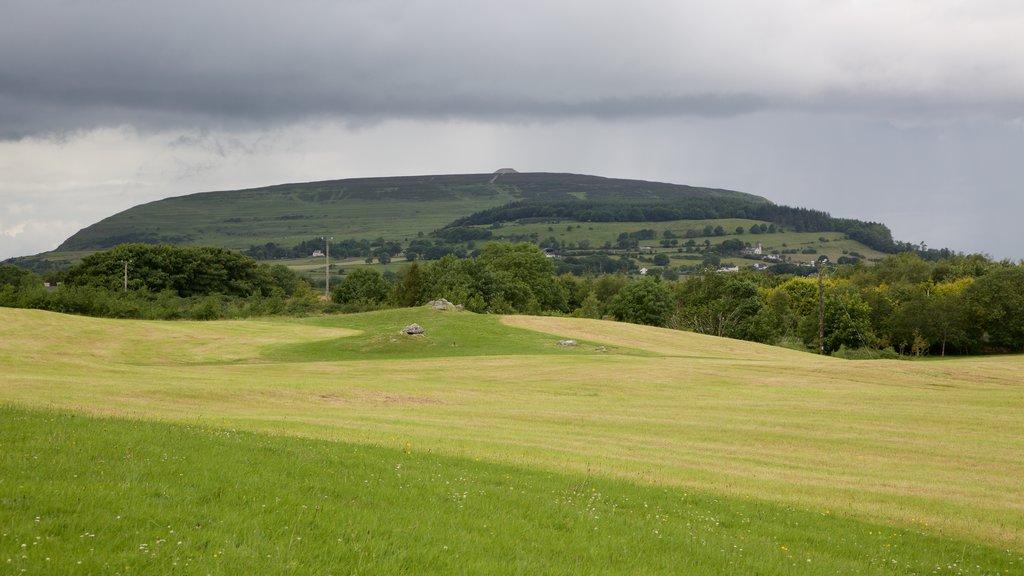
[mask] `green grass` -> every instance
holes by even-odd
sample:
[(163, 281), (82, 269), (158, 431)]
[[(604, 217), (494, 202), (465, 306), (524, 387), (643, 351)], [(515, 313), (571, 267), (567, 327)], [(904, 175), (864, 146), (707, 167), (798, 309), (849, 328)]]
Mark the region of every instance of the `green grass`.
[(0, 564), (4, 573), (89, 574), (641, 574), (1016, 574), (1024, 567), (1024, 557), (1006, 550), (936, 537), (919, 527), (893, 528), (842, 517), (825, 510), (813, 511), (671, 487), (647, 486), (584, 474), (560, 474), (417, 451), (249, 433), (202, 425), (175, 425), (0, 407)]
[[(561, 242), (578, 245), (583, 240), (589, 242), (590, 250), (599, 250), (607, 242), (617, 246), (619, 234), (636, 232), (642, 229), (653, 229), (658, 233), (655, 239), (640, 241), (640, 245), (652, 248), (648, 255), (667, 253), (672, 259), (672, 265), (693, 265), (693, 255), (677, 252), (689, 239), (684, 237), (688, 230), (702, 231), (705, 226), (721, 226), (729, 233), (722, 236), (699, 236), (692, 238), (700, 247), (706, 240), (715, 245), (734, 238), (755, 246), (759, 241), (763, 246), (764, 254), (781, 253), (786, 250), (813, 248), (816, 252), (812, 254), (787, 254), (793, 261), (813, 261), (823, 254), (835, 263), (842, 256), (848, 256), (850, 251), (858, 252), (867, 259), (881, 259), (886, 255), (847, 238), (840, 232), (787, 232), (768, 234), (734, 233), (739, 225), (748, 231), (752, 225), (769, 223), (750, 219), (710, 219), (706, 220), (684, 220), (660, 222), (580, 222), (561, 220), (549, 222), (517, 223), (506, 224), (493, 232), (497, 239), (509, 240), (535, 233), (540, 241), (552, 237)], [(679, 247), (662, 247), (660, 243), (666, 229), (678, 236)], [(724, 261), (744, 265), (752, 264), (753, 260), (738, 258), (725, 258)], [(701, 257), (698, 253), (695, 258), (700, 261)], [(613, 249), (613, 253), (621, 252)]]
[[(0, 402), (25, 407), (184, 423), (200, 429), (264, 432), (409, 451), (418, 456), (452, 457), (510, 467), (524, 474), (590, 476), (594, 481), (702, 495), (725, 502), (751, 501), (781, 509), (884, 527), (884, 534), (922, 533), (960, 549), (989, 545), (1019, 555), (1024, 549), (1024, 430), (1020, 356), (928, 361), (845, 361), (750, 343), (640, 326), (581, 319), (454, 314), (421, 308), (358, 315), (234, 322), (138, 322), (75, 317), (28, 310), (1, 309)], [(425, 327), (424, 338), (399, 337), (398, 330), (412, 321)], [(841, 524), (825, 531), (832, 540), (857, 540), (860, 532), (844, 532)], [(565, 349), (554, 342), (573, 337), (582, 345)], [(752, 534), (761, 539), (772, 528), (761, 521)]]
[[(638, 349), (620, 348), (598, 350), (599, 344), (581, 341), (577, 347), (557, 346), (558, 339), (546, 334), (530, 330), (511, 328), (503, 324), (499, 316), (474, 314), (470, 312), (439, 311), (426, 307), (420, 307), (323, 318), (301, 322), (326, 327), (338, 326), (361, 331), (357, 336), (346, 335), (331, 339), (306, 341), (267, 347), (261, 351), (263, 357), (272, 361), (301, 362), (438, 358), (453, 358), (471, 356), (541, 355), (545, 354), (570, 355), (611, 355), (623, 353), (648, 356), (653, 355)], [(419, 324), (427, 331), (424, 337), (412, 337), (399, 334), (403, 327), (413, 323)]]

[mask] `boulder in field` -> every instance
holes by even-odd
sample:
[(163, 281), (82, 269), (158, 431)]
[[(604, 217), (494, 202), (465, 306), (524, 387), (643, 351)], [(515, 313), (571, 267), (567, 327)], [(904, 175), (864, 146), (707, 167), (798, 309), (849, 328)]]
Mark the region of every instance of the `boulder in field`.
[(414, 323), (403, 328), (400, 333), (405, 335), (418, 336), (423, 336), (425, 332), (423, 328), (419, 325)]

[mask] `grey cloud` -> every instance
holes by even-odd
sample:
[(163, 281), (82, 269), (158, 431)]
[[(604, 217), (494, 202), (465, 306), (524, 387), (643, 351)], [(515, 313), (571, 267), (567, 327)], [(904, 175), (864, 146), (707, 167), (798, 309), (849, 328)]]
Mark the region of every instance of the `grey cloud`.
[[(349, 0), (342, 2), (307, 0), (284, 4), (266, 1), (164, 2), (17, 0), (8, 3), (0, 27), (0, 53), (17, 56), (0, 62), (0, 138), (101, 125), (245, 127), (330, 117), (365, 123), (385, 118), (526, 120), (589, 117), (612, 119), (687, 115), (720, 116), (773, 108), (836, 108), (887, 109), (922, 100), (941, 111), (990, 109), (994, 101), (1018, 102), (1024, 91), (1020, 71), (1006, 69), (1013, 58), (994, 58), (977, 37), (956, 31), (955, 21), (939, 19), (919, 33), (898, 30), (916, 13), (880, 13), (894, 22), (872, 21), (872, 15), (852, 8), (846, 13), (789, 1), (766, 6), (734, 0), (706, 4), (643, 0), (628, 4), (596, 0), (551, 2)], [(1018, 13), (997, 29), (995, 39), (1022, 50)], [(860, 30), (873, 27), (877, 45), (858, 43)]]

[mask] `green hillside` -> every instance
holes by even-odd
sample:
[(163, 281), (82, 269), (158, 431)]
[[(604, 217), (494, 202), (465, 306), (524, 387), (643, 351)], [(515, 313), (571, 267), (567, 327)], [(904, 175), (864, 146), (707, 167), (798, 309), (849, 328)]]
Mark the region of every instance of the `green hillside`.
[(288, 246), (327, 234), (337, 239), (377, 239), (401, 241), (441, 228), (459, 218), (516, 201), (555, 202), (585, 200), (627, 202), (671, 201), (686, 198), (726, 199), (754, 203), (766, 203), (766, 199), (738, 192), (661, 183), (568, 174), (530, 173), (509, 173), (352, 179), (282, 185), (246, 190), (200, 193), (157, 201), (131, 208), (85, 228), (65, 241), (56, 252), (93, 251), (128, 242), (165, 243), (180, 245), (211, 245), (239, 250), (269, 242)]

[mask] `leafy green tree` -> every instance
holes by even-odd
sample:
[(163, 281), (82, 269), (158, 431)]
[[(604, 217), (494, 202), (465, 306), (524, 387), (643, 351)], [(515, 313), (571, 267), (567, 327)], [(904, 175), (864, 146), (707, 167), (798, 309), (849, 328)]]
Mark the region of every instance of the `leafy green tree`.
[(332, 301), (341, 304), (357, 303), (379, 305), (387, 299), (391, 286), (381, 273), (377, 269), (360, 268), (351, 271), (346, 274), (343, 281), (332, 292)]
[(628, 284), (616, 295), (611, 304), (610, 311), (614, 318), (620, 321), (657, 326), (666, 326), (674, 308), (671, 291), (661, 279), (656, 277), (645, 277)]
[(260, 265), (253, 259), (240, 253), (215, 247), (178, 247), (169, 245), (123, 244), (112, 249), (90, 255), (68, 271), (64, 281), (66, 285), (98, 287), (113, 291), (123, 290), (125, 261), (128, 263), (128, 289), (158, 292), (170, 289), (185, 297), (217, 293), (233, 296), (268, 295), (277, 287), (288, 293), (294, 288), (297, 277), (286, 268)]
[(965, 292), (967, 287), (975, 280), (971, 277), (962, 277), (954, 281), (936, 285), (926, 314), (930, 321), (928, 326), (931, 339), (940, 344), (940, 355), (945, 356), (948, 345), (963, 349), (969, 346), (970, 318)]
[(573, 316), (583, 318), (601, 319), (602, 315), (602, 307), (600, 302), (597, 297), (595, 292), (591, 291), (584, 298), (580, 304), (573, 312)]
[(621, 274), (606, 274), (598, 277), (594, 283), (594, 292), (603, 310), (607, 310), (616, 295), (627, 285), (628, 281), (625, 275)]
[(582, 276), (578, 276), (568, 273), (559, 275), (557, 280), (567, 297), (567, 308), (571, 310), (575, 310), (581, 306), (583, 301), (588, 295), (594, 291), (594, 277), (590, 275)]
[(22, 284), (22, 280), (35, 274), (11, 264), (0, 264), (0, 287), (10, 286), (16, 288)]
[(402, 267), (399, 271), (391, 293), (391, 301), (396, 305), (402, 307), (411, 307), (419, 305), (425, 301), (423, 296), (424, 284), (423, 277), (419, 263), (413, 262), (406, 266)]
[(491, 243), (485, 247), (478, 258), (479, 263), (488, 269), (496, 282), (496, 291), (500, 292), (508, 304), (517, 311), (527, 311), (531, 299), (537, 301), (533, 308), (538, 307), (542, 310), (568, 312), (568, 296), (563, 286), (556, 281), (552, 259), (548, 258), (533, 245), (528, 243), (509, 244)]
[[(862, 298), (856, 288), (847, 284), (840, 284), (826, 291), (824, 297), (824, 351), (829, 355), (843, 346), (850, 348), (858, 348), (872, 346), (875, 342), (870, 320), (870, 308)], [(816, 347), (818, 338), (818, 318), (816, 313), (803, 318), (800, 324), (800, 332), (805, 344)]]
[[(680, 325), (700, 333), (729, 337), (767, 341), (773, 339), (772, 335), (764, 333), (763, 327), (755, 330), (751, 323), (763, 305), (763, 299), (755, 282), (747, 274), (724, 274), (709, 270), (700, 276), (678, 283), (675, 295), (678, 306), (678, 317)], [(755, 331), (758, 337), (753, 338)]]
[(495, 290), (495, 280), (488, 269), (480, 264), (474, 259), (460, 260), (450, 254), (428, 264), (423, 273), (423, 298), (428, 299), (445, 298), (456, 304), (462, 304), (469, 310), (476, 312), (485, 312)]
[(976, 279), (964, 292), (980, 340), (990, 346), (1008, 351), (1019, 352), (1024, 351), (1024, 266), (1009, 266), (995, 269)]
[(903, 284), (918, 284), (930, 279), (932, 271), (932, 265), (924, 261), (916, 253), (906, 252), (886, 257), (874, 266), (865, 268), (861, 272), (870, 276), (869, 283), (877, 285), (882, 284), (892, 285)]
[[(817, 278), (794, 277), (781, 284), (775, 289), (786, 293), (786, 300), (791, 310), (797, 317), (802, 318), (811, 314), (817, 314), (818, 292)], [(832, 282), (826, 279), (824, 283), (826, 291), (832, 286)]]

